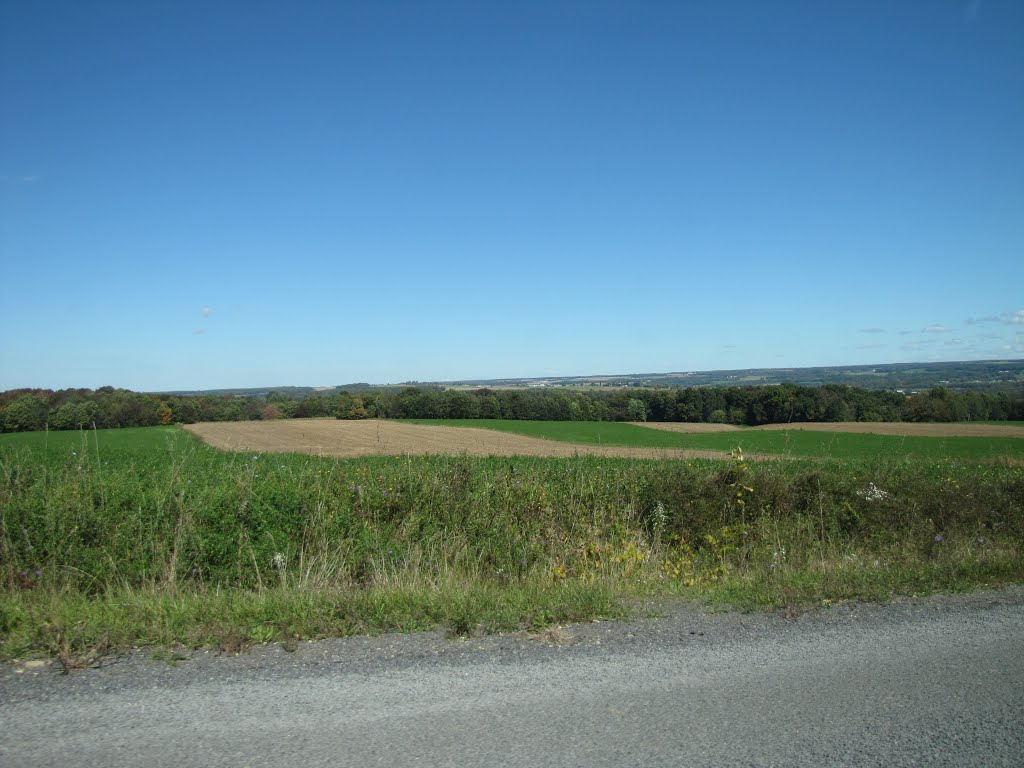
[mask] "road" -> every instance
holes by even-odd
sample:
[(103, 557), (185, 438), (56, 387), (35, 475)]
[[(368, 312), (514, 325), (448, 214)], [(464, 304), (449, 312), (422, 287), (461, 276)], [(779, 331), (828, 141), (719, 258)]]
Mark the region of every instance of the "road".
[(889, 605), (843, 605), (794, 617), (711, 612), (688, 605), (666, 605), (663, 618), (582, 625), (548, 637), (508, 636), (459, 640), (433, 634), (360, 638), (305, 644), (293, 653), (272, 645), (232, 658), (199, 651), (176, 666), (139, 652), (97, 668), (62, 676), (54, 666), (11, 664), (0, 671), (0, 765), (11, 766), (494, 766), (1024, 766), (1024, 589), (1013, 588), (970, 595), (901, 600)]

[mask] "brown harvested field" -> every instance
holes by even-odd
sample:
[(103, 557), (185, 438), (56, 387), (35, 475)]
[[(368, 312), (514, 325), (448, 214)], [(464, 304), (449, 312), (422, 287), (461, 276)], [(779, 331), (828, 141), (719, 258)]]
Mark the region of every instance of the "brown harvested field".
[(592, 455), (637, 458), (720, 458), (728, 455), (723, 452), (578, 445), (517, 435), (484, 429), (408, 424), (385, 420), (344, 421), (331, 419), (297, 419), (293, 420), (201, 423), (183, 427), (206, 443), (218, 449), (237, 451), (300, 453), (347, 458), (370, 455), (466, 454), (480, 456), (522, 456), (570, 457), (578, 455)]
[(978, 424), (964, 423), (840, 422), (830, 423), (796, 423), (763, 425), (758, 427), (741, 428), (731, 425), (711, 424), (636, 422), (637, 425), (674, 432), (695, 433), (740, 430), (804, 430), (811, 431), (865, 433), (884, 435), (942, 437), (960, 436), (981, 437), (1024, 437), (1024, 427), (1017, 425)]

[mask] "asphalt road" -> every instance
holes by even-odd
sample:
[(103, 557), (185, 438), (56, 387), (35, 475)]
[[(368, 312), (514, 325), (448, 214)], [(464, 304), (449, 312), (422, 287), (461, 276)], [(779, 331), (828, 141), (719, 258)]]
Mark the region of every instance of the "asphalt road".
[(523, 634), (461, 641), (438, 634), (360, 638), (302, 645), (293, 653), (272, 645), (234, 658), (199, 652), (177, 665), (152, 660), (145, 651), (113, 660), (99, 668), (62, 676), (56, 667), (13, 664), (0, 669), (0, 763), (4, 766), (506, 766), (1024, 766), (1024, 588), (970, 595), (900, 601), (886, 606), (839, 606), (794, 617), (711, 613), (688, 605), (669, 606), (663, 619), (569, 627), (566, 637), (531, 638)]

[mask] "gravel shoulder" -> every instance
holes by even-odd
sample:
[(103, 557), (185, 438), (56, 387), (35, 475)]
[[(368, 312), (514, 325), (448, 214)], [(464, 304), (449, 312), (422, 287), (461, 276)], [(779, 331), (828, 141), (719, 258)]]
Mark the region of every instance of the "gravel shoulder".
[(647, 606), (658, 618), (576, 625), (555, 633), (455, 639), (436, 633), (365, 637), (301, 644), (293, 652), (272, 644), (235, 657), (199, 651), (174, 666), (141, 651), (107, 661), (101, 667), (61, 676), (56, 666), (6, 665), (0, 673), (0, 708), (6, 725), (0, 738), (0, 762), (10, 765), (58, 765), (73, 755), (77, 765), (281, 765), (514, 765), (1021, 765), (1024, 749), (1024, 587), (960, 595), (898, 599), (889, 604), (843, 604), (798, 615), (718, 613), (683, 602)]

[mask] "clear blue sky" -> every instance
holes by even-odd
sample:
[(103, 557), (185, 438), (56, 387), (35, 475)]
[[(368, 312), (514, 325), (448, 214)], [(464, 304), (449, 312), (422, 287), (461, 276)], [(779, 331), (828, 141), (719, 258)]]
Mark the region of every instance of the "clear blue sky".
[(140, 390), (608, 373), (1024, 357), (1024, 3), (1017, 0), (603, 2), (75, 1), (0, 0), (2, 37), (0, 165), (0, 388), (117, 385)]

